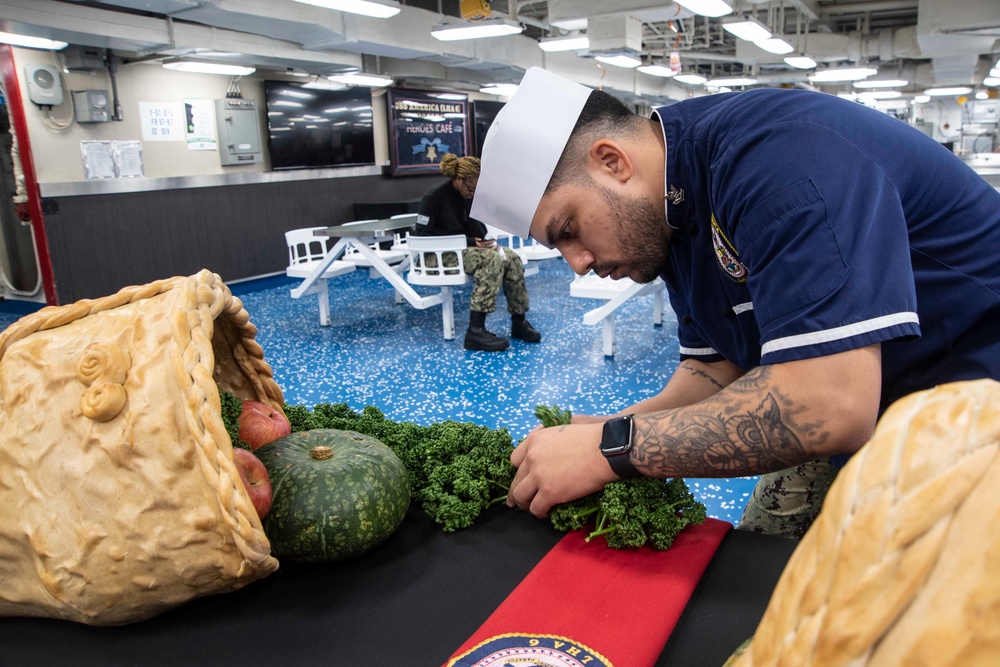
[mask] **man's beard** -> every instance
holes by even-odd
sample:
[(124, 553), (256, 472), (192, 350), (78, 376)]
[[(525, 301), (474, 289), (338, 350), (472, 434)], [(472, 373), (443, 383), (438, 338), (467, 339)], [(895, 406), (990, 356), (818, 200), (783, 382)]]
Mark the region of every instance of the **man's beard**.
[[(663, 217), (666, 213), (647, 200), (637, 197), (628, 197), (605, 187), (597, 186), (610, 210), (612, 218), (617, 223), (618, 256), (626, 258), (630, 278), (639, 283), (647, 283), (654, 280), (663, 273), (667, 266), (670, 235)], [(614, 269), (618, 264), (611, 263), (592, 267), (599, 274)]]

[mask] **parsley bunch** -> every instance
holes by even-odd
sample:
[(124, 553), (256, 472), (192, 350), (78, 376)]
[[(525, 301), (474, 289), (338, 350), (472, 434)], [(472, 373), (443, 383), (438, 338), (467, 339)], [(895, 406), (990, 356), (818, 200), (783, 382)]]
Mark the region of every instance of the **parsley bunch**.
[[(609, 547), (617, 549), (634, 548), (649, 544), (653, 549), (664, 550), (670, 547), (676, 537), (687, 525), (704, 523), (706, 516), (706, 507), (694, 498), (683, 479), (664, 480), (655, 478), (642, 477), (609, 482), (601, 491), (573, 501), (554, 506), (549, 513), (550, 522), (558, 530), (567, 532), (580, 529), (592, 522), (593, 528), (586, 538), (587, 542), (602, 535)], [(534, 412), (545, 427), (570, 423), (571, 413), (558, 408), (539, 405)]]

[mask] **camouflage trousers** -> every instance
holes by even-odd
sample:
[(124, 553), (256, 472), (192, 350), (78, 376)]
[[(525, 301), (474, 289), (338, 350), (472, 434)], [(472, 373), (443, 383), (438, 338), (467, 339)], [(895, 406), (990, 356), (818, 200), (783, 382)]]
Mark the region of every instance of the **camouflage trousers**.
[(751, 495), (738, 526), (740, 530), (788, 537), (797, 539), (802, 538), (819, 513), (828, 490), (836, 476), (838, 470), (831, 465), (827, 458), (761, 476)]
[[(462, 259), (465, 273), (473, 277), (474, 283), (470, 304), (471, 310), (490, 314), (496, 310), (497, 299), (502, 287), (507, 303), (508, 311), (512, 314), (521, 315), (529, 310), (529, 299), (524, 280), (524, 268), (520, 257), (508, 248), (500, 246), (500, 252), (495, 248), (483, 248), (473, 247), (464, 250)], [(456, 267), (458, 263), (457, 254), (448, 252), (443, 255), (445, 267)], [(428, 268), (436, 268), (436, 256), (428, 253), (424, 258), (425, 264)]]

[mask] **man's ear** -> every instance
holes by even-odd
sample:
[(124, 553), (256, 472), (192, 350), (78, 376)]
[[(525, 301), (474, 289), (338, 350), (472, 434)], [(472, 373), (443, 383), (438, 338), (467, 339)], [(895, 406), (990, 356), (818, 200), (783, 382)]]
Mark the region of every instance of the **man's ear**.
[(630, 157), (623, 146), (610, 139), (599, 139), (592, 144), (589, 153), (589, 160), (592, 173), (595, 177), (611, 178), (621, 183), (627, 182), (633, 176), (633, 165)]

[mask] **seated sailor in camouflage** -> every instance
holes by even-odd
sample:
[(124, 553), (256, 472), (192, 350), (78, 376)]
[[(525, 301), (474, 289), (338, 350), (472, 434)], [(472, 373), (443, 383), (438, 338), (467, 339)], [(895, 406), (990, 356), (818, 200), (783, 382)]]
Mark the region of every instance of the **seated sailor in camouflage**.
[[(541, 334), (524, 318), (529, 306), (521, 258), (509, 248), (498, 246), (495, 240), (486, 240), (487, 230), (484, 224), (470, 217), (469, 213), (480, 170), (480, 159), (473, 157), (459, 157), (447, 152), (441, 159), (440, 171), (451, 179), (434, 187), (425, 194), (420, 204), (415, 235), (440, 236), (463, 234), (467, 237), (468, 247), (463, 253), (464, 271), (475, 279), (470, 305), (470, 321), (463, 346), (470, 350), (502, 351), (509, 347), (509, 341), (485, 329), (485, 316), (495, 310), (497, 298), (502, 286), (512, 318), (511, 336), (529, 342), (541, 341)], [(457, 266), (457, 255), (444, 254), (445, 265)]]

